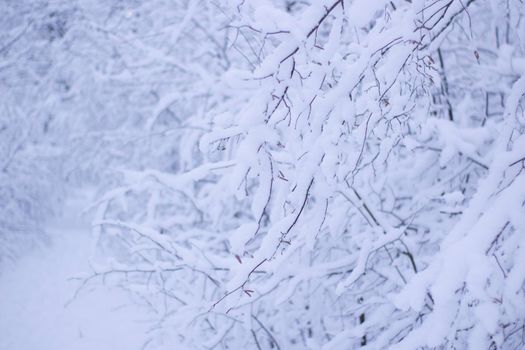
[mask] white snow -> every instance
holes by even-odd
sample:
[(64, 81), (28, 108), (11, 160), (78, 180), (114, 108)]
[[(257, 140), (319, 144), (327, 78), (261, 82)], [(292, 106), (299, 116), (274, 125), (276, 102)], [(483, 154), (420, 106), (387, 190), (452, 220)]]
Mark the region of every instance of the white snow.
[(132, 302), (123, 290), (92, 284), (78, 294), (74, 300), (70, 302), (79, 284), (79, 280), (70, 280), (85, 273), (89, 270), (88, 260), (91, 247), (88, 227), (73, 215), (74, 211), (70, 210), (67, 216), (48, 230), (51, 237), (51, 244), (22, 258), (13, 269), (3, 272), (0, 276), (0, 350), (7, 350), (94, 350), (141, 349), (146, 339), (149, 325), (145, 312)]

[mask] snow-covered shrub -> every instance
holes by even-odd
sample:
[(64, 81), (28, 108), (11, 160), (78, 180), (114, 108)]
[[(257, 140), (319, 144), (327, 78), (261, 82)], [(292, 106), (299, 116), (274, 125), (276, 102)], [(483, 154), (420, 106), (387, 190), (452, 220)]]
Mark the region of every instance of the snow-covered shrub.
[[(90, 279), (101, 277), (123, 284), (150, 306), (158, 321), (149, 348), (316, 349), (518, 348), (523, 346), (524, 261), (525, 178), (523, 174), (525, 151), (523, 96), (525, 92), (524, 9), (519, 1), (335, 1), (231, 1), (224, 7), (197, 1), (186, 4), (183, 34), (206, 28), (209, 55), (226, 64), (218, 69), (203, 61), (195, 61), (196, 84), (177, 86), (175, 93), (199, 94), (206, 85), (206, 102), (186, 108), (177, 103), (154, 117), (159, 129), (158, 154), (184, 160), (182, 165), (168, 167), (158, 160), (144, 165), (144, 169), (122, 170), (122, 185), (108, 192), (97, 201), (95, 227), (101, 257)], [(195, 50), (190, 43), (173, 51), (176, 57), (191, 57)], [(172, 138), (169, 123), (183, 123), (187, 130)], [(104, 257), (113, 250), (113, 259)]]
[[(44, 218), (51, 216), (61, 193), (60, 178), (60, 165), (61, 153), (50, 127), (53, 117), (46, 105), (53, 99), (52, 90), (48, 88), (53, 65), (50, 53), (46, 48), (50, 40), (54, 40), (56, 36), (63, 35), (64, 27), (53, 29), (54, 24), (60, 22), (60, 26), (66, 25), (61, 20), (31, 16), (41, 9), (41, 4), (37, 2), (30, 4), (23, 2), (4, 2), (1, 6), (4, 15), (0, 23), (0, 57), (2, 62), (0, 68), (0, 266), (4, 268), (6, 261), (11, 261), (24, 251), (45, 239), (43, 227)], [(59, 30), (51, 35), (55, 29)]]

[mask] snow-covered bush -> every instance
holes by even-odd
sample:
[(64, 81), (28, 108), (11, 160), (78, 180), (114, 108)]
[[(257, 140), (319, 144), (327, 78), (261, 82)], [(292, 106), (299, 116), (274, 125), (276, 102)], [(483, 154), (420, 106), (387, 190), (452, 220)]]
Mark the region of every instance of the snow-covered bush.
[(519, 348), (523, 346), (525, 258), (525, 178), (522, 172), (525, 158), (523, 96), (525, 92), (524, 9), (521, 3), (495, 0), (381, 1), (231, 1), (225, 6), (198, 0), (184, 3), (175, 37), (190, 40), (158, 42), (160, 48), (173, 46), (172, 57), (194, 73), (191, 84), (179, 84), (173, 89), (174, 96), (188, 95), (189, 106), (181, 102), (159, 103), (147, 133), (156, 130), (149, 153), (156, 158), (127, 170), (121, 169), (122, 185), (109, 191), (96, 204), (95, 230), (100, 257), (89, 280), (99, 277), (122, 284), (148, 305), (159, 321), (148, 348), (315, 349)]
[(50, 41), (63, 34), (62, 19), (47, 17), (32, 17), (41, 7), (39, 3), (3, 2), (1, 6), (3, 15), (0, 25), (0, 55), (2, 62), (0, 68), (0, 267), (4, 267), (5, 263), (14, 259), (23, 251), (29, 250), (35, 243), (42, 242), (45, 238), (42, 226), (45, 218), (51, 215), (60, 196), (61, 188), (59, 178), (61, 153), (50, 126), (54, 117), (47, 105), (54, 99), (53, 90), (49, 89), (53, 65), (48, 46)]

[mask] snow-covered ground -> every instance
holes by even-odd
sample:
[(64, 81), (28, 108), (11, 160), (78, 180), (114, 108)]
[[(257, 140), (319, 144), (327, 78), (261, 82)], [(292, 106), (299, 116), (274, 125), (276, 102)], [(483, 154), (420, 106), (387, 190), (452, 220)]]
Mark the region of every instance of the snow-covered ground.
[(126, 293), (121, 290), (102, 286), (92, 286), (81, 292), (73, 302), (69, 303), (78, 286), (78, 281), (70, 279), (87, 271), (90, 248), (89, 232), (86, 223), (76, 217), (78, 205), (70, 205), (67, 215), (49, 228), (52, 243), (49, 246), (22, 257), (15, 267), (0, 274), (0, 350), (129, 350), (140, 349), (144, 344), (148, 328), (147, 315), (130, 301)]

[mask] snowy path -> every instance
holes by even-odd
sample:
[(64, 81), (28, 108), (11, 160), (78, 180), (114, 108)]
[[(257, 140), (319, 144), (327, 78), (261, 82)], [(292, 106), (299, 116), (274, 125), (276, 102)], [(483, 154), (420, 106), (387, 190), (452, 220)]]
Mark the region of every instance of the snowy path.
[(60, 229), (50, 229), (53, 245), (22, 258), (13, 269), (0, 275), (0, 350), (133, 350), (141, 348), (145, 340), (148, 327), (147, 318), (139, 309), (131, 304), (122, 290), (99, 287), (89, 292), (81, 293), (77, 299), (66, 307), (67, 301), (71, 299), (79, 282), (68, 279), (86, 271), (90, 247), (87, 229), (73, 218), (69, 224), (62, 221)]

